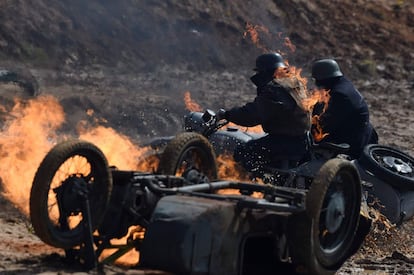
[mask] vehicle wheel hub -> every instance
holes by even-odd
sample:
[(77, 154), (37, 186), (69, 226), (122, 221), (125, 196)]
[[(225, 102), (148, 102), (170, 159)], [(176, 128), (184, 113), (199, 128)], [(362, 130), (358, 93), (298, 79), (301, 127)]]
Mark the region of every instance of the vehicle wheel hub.
[(409, 174), (413, 171), (410, 165), (407, 163), (398, 158), (397, 158), (390, 156), (385, 156), (384, 158), (383, 156), (383, 161), (386, 167), (395, 171), (399, 173), (405, 174)]
[(57, 198), (60, 209), (67, 215), (76, 214), (81, 211), (82, 201), (83, 196), (87, 193), (87, 187), (86, 182), (82, 178), (75, 176), (71, 176), (65, 180), (62, 185), (54, 189), (56, 193)]
[(345, 214), (345, 202), (344, 198), (341, 193), (337, 192), (331, 196), (331, 197), (326, 210), (326, 220), (325, 220), (327, 231), (328, 229), (329, 233), (333, 233), (337, 231), (341, 225), (343, 220), (344, 220)]
[(205, 183), (209, 182), (209, 180), (207, 176), (206, 176), (202, 173), (197, 170), (199, 169), (193, 168), (189, 169), (188, 169), (183, 173), (183, 177), (187, 180), (193, 184)]

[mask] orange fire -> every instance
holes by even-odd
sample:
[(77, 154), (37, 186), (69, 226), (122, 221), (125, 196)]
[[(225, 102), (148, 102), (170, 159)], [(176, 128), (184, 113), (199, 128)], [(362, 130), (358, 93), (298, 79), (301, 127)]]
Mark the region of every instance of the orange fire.
[[(65, 120), (65, 115), (62, 107), (53, 96), (42, 96), (27, 101), (17, 99), (13, 108), (5, 115), (0, 135), (0, 182), (3, 188), (3, 195), (25, 214), (29, 216), (29, 196), (34, 175), (40, 163), (49, 150), (57, 143), (70, 137), (57, 131)], [(137, 146), (127, 137), (118, 133), (113, 129), (100, 126), (96, 127), (88, 127), (86, 122), (80, 122), (78, 128), (79, 134), (78, 138), (91, 142), (103, 151), (110, 165), (115, 165), (120, 169), (146, 171), (154, 171), (157, 164), (155, 160), (144, 161), (150, 149)], [(120, 259), (121, 263), (136, 262), (139, 254), (133, 250)], [(93, 115), (93, 110), (87, 110), (88, 115)], [(7, 110), (5, 106), (0, 106), (0, 110)]]
[(192, 100), (191, 95), (189, 91), (186, 91), (184, 94), (184, 102), (187, 110), (194, 112), (201, 112), (202, 110), (201, 106), (199, 104)]
[(235, 161), (231, 155), (227, 154), (222, 154), (224, 155), (218, 155), (217, 158), (218, 170), (218, 174), (220, 179), (233, 180), (239, 180), (243, 181), (244, 180), (248, 181), (249, 179), (246, 173), (240, 165)]
[(298, 80), (301, 86), (306, 87), (307, 83), (307, 79), (301, 76), (302, 69), (298, 68), (297, 68), (294, 66), (289, 66), (288, 68), (284, 68), (280, 67), (276, 70), (275, 71), (274, 76), (276, 79), (287, 78), (294, 78)]
[(236, 124), (230, 122), (227, 126), (230, 127), (241, 129), (239, 130), (245, 132), (255, 133), (259, 134), (264, 133), (264, 132), (261, 125), (259, 125), (251, 127), (243, 127)]
[[(286, 78), (287, 79), (296, 79), (299, 83), (305, 90), (305, 94), (297, 94), (301, 100), (302, 105), (304, 109), (312, 113), (314, 106), (318, 103), (323, 103), (323, 109), (322, 113), (324, 113), (328, 105), (330, 95), (328, 90), (320, 89), (316, 89), (309, 92), (306, 87), (307, 87), (307, 79), (301, 76), (301, 69), (291, 66), (287, 68), (278, 68), (275, 72), (275, 78), (280, 79)], [(318, 115), (312, 115), (311, 122), (313, 126), (312, 133), (314, 140), (319, 142), (330, 133), (324, 133), (320, 124), (320, 114)]]
[(259, 32), (261, 32), (267, 35), (269, 35), (269, 31), (266, 27), (258, 25), (254, 25), (250, 23), (246, 23), (246, 29), (243, 35), (244, 39), (245, 38), (248, 36), (249, 36), (251, 40), (257, 48), (261, 49), (264, 51), (268, 51), (268, 50), (265, 46), (261, 44), (259, 37)]
[(29, 196), (33, 177), (41, 161), (47, 152), (60, 138), (56, 131), (60, 125), (64, 122), (64, 114), (63, 109), (59, 104), (55, 98), (48, 96), (43, 96), (35, 100), (24, 102), (20, 100), (16, 100), (14, 106), (7, 117), (2, 128), (0, 138), (0, 175), (5, 196), (11, 201), (25, 214), (29, 214)]
[(88, 141), (94, 144), (101, 149), (107, 158), (109, 163), (122, 170), (136, 170), (154, 172), (157, 166), (157, 163), (147, 159), (151, 152), (151, 149), (147, 147), (140, 147), (136, 145), (126, 136), (116, 132), (114, 129), (101, 126), (90, 128), (85, 128), (85, 125), (81, 124), (78, 126), (79, 138)]
[[(29, 214), (28, 201), (33, 177), (41, 161), (48, 151), (58, 142), (68, 138), (65, 134), (58, 133), (58, 129), (66, 119), (63, 109), (55, 98), (51, 96), (41, 96), (25, 102), (18, 99), (7, 117), (0, 135), (0, 175), (4, 189), (4, 195), (20, 209), (25, 214)], [(142, 161), (138, 165), (138, 160), (148, 153), (150, 149), (137, 147), (129, 138), (116, 132), (112, 129), (100, 126), (95, 128), (88, 128), (80, 122), (78, 138), (94, 143), (103, 151), (111, 165), (115, 165), (121, 169), (139, 169), (143, 171), (151, 171), (155, 168)]]
[[(191, 98), (191, 93), (187, 90), (184, 94), (184, 102), (187, 110), (194, 112), (200, 112), (203, 110), (201, 106)], [(230, 122), (227, 126), (228, 127), (232, 127), (240, 129), (242, 131), (246, 132), (259, 133), (263, 133), (263, 129), (260, 125), (253, 127), (242, 127), (233, 123)]]
[(320, 115), (323, 114), (328, 106), (328, 104), (330, 97), (329, 90), (321, 89), (315, 89), (308, 94), (308, 98), (304, 101), (304, 105), (308, 107), (311, 112), (313, 108), (317, 103), (322, 103), (323, 105), (323, 109), (321, 114), (312, 116), (312, 120), (311, 122), (313, 126), (312, 133), (313, 137), (317, 143), (318, 142), (320, 141), (330, 133), (324, 133), (320, 123)]

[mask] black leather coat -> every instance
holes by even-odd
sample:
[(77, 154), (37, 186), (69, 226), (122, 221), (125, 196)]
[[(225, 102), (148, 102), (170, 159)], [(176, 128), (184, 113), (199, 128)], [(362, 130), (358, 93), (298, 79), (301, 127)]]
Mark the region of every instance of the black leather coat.
[(226, 118), (233, 123), (243, 126), (250, 127), (258, 125), (262, 126), (264, 132), (277, 136), (301, 136), (310, 130), (310, 113), (302, 107), (301, 98), (305, 96), (305, 90), (296, 79), (275, 79), (262, 86), (257, 89), (257, 95), (253, 102), (249, 102), (243, 106), (230, 109), (226, 113)]
[[(348, 143), (351, 147), (351, 155), (358, 157), (362, 151), (364, 146), (369, 143), (377, 143), (371, 139), (373, 129), (370, 122), (368, 106), (365, 100), (358, 90), (354, 86), (346, 77), (339, 77), (325, 84), (323, 88), (330, 90), (330, 99), (326, 111), (320, 117), (320, 124), (324, 133), (329, 134), (322, 140), (335, 143)], [(317, 106), (314, 111), (316, 114), (321, 112), (322, 106)]]

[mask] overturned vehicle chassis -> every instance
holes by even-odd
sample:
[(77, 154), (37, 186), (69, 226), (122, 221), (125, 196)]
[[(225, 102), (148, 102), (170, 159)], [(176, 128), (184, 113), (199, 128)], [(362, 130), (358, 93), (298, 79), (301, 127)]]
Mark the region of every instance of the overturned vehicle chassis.
[[(342, 159), (332, 159), (320, 165), (312, 177), (293, 171), (286, 171), (291, 179), (311, 182), (309, 189), (298, 189), (263, 184), (228, 181), (209, 181), (195, 170), (181, 177), (120, 170), (108, 166), (105, 158), (98, 148), (89, 143), (81, 141), (68, 141), (53, 148), (44, 159), (37, 172), (32, 186), (30, 205), (32, 223), (36, 233), (44, 242), (65, 250), (67, 257), (83, 263), (85, 268), (90, 269), (112, 262), (132, 248), (140, 252), (139, 267), (163, 270), (178, 274), (273, 274), (282, 270), (289, 273), (332, 274), (360, 247), (370, 223), (360, 215), (361, 197), (361, 187), (358, 172), (350, 162)], [(131, 232), (124, 245), (113, 245), (110, 240), (126, 236), (131, 226), (136, 226), (139, 231)], [(85, 158), (89, 168), (85, 172), (66, 162)], [(56, 176), (63, 167), (69, 167), (65, 177), (56, 180)], [(102, 259), (102, 251), (113, 248), (117, 251)]]

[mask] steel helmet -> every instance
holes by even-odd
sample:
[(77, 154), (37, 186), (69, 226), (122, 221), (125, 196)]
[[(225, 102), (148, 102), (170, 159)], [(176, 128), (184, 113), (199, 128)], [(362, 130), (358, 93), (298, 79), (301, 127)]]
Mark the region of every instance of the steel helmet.
[(343, 76), (343, 74), (339, 67), (339, 66), (335, 60), (331, 59), (322, 59), (313, 63), (312, 70), (312, 76), (315, 80), (319, 80), (318, 81), (336, 77)]
[(276, 68), (283, 67), (287, 67), (285, 66), (283, 58), (280, 54), (276, 53), (267, 53), (261, 55), (256, 58), (256, 66), (253, 70), (260, 72), (266, 72), (270, 71), (273, 72)]

